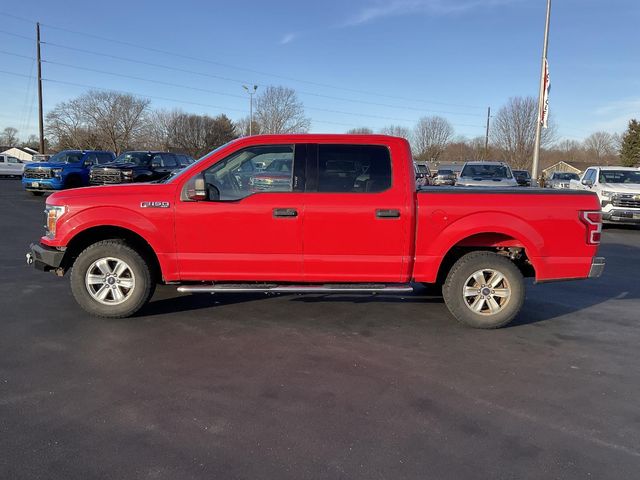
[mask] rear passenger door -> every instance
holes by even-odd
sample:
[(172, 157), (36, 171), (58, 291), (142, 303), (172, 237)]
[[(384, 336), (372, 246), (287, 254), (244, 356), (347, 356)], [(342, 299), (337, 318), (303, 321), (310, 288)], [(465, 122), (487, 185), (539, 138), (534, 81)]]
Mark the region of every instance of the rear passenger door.
[(402, 282), (402, 266), (410, 247), (410, 199), (405, 198), (404, 189), (399, 185), (394, 185), (390, 151), (386, 145), (319, 144), (310, 146), (310, 152), (307, 171), (303, 233), (303, 264), (305, 281), (314, 282)]

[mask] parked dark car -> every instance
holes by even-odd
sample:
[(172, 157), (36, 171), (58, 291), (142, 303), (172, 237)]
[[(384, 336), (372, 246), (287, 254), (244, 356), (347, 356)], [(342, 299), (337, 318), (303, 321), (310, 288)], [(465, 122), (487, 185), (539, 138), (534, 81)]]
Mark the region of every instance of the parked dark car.
[(167, 152), (147, 151), (132, 151), (126, 152), (117, 157), (114, 162), (106, 165), (101, 165), (91, 168), (89, 175), (89, 183), (92, 185), (99, 185), (138, 182), (145, 182), (162, 179), (168, 176), (175, 171), (185, 167), (176, 154)]
[(525, 170), (512, 170), (513, 174), (519, 186), (525, 186), (530, 187), (532, 184), (532, 179), (529, 171)]
[(182, 154), (175, 154), (181, 167), (185, 167), (195, 162), (195, 159), (188, 155)]
[(433, 185), (437, 186), (440, 185), (455, 185), (456, 183), (457, 177), (454, 171), (450, 169), (439, 169), (436, 174), (433, 181)]

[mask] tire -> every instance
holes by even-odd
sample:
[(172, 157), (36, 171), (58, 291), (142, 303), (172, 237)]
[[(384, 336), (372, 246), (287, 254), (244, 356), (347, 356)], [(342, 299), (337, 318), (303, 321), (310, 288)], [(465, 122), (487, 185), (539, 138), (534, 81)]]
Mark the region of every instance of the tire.
[(492, 252), (479, 251), (467, 254), (462, 257), (453, 265), (446, 278), (443, 288), (443, 297), (450, 312), (458, 321), (468, 327), (484, 329), (493, 329), (503, 327), (513, 320), (523, 306), (525, 295), (524, 280), (522, 274), (515, 264), (509, 259)]
[(75, 175), (70, 175), (65, 181), (64, 185), (64, 189), (69, 189), (83, 187), (82, 180), (79, 176), (74, 174)]
[(44, 192), (40, 191), (30, 191), (30, 194), (33, 196), (43, 196), (44, 194)]
[(94, 316), (110, 318), (125, 318), (133, 315), (148, 302), (155, 290), (155, 284), (148, 264), (139, 253), (121, 240), (112, 239), (98, 242), (91, 245), (81, 252), (75, 261), (71, 270), (71, 287), (73, 295), (78, 303), (85, 311)]

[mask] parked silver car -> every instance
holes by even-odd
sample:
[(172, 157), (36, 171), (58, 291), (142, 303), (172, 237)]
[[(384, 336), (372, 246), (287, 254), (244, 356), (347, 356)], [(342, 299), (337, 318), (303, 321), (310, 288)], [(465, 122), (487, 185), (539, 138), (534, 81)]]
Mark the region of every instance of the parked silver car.
[(4, 154), (0, 154), (0, 176), (19, 177), (23, 176), (24, 167), (24, 163), (20, 160), (14, 157)]
[(579, 176), (575, 173), (565, 172), (554, 172), (550, 178), (545, 181), (545, 188), (564, 189), (569, 189), (571, 180), (579, 180)]
[(457, 186), (478, 187), (517, 187), (518, 184), (509, 165), (502, 162), (480, 161), (465, 162), (456, 184)]

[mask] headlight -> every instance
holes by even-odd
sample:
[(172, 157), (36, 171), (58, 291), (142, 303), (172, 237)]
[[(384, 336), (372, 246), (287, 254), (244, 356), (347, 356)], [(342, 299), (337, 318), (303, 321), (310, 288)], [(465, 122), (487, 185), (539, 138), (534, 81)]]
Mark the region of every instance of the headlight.
[(612, 198), (616, 195), (616, 193), (611, 191), (602, 191), (600, 192), (602, 197), (605, 198), (611, 199)]
[(55, 178), (61, 178), (61, 174), (63, 169), (61, 168), (52, 168), (52, 173)]
[(122, 174), (124, 178), (125, 177), (129, 178), (133, 176), (133, 170), (122, 170)]
[(56, 227), (58, 219), (64, 214), (66, 210), (66, 206), (61, 206), (47, 205), (45, 211), (45, 222), (46, 236), (50, 238), (55, 238), (56, 232)]

